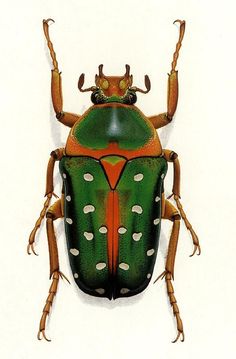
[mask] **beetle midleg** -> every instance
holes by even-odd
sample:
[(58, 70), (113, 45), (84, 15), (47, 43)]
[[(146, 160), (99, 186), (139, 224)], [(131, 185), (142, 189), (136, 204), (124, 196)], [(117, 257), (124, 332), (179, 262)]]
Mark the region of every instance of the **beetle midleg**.
[(168, 162), (172, 162), (173, 163), (174, 171), (173, 186), (172, 191), (172, 195), (167, 198), (171, 198), (173, 196), (176, 203), (181, 216), (184, 221), (186, 227), (190, 232), (193, 241), (194, 247), (193, 253), (190, 255), (192, 256), (196, 253), (197, 249), (200, 256), (201, 250), (199, 242), (198, 237), (195, 232), (184, 211), (182, 205), (180, 201), (180, 164), (178, 158), (178, 154), (173, 151), (164, 149), (163, 152), (164, 157)]
[(54, 194), (53, 176), (55, 161), (60, 160), (64, 154), (64, 150), (65, 149), (61, 148), (59, 149), (55, 149), (57, 150), (51, 152), (49, 161), (48, 163), (46, 181), (46, 190), (45, 195), (47, 198), (44, 203), (43, 208), (40, 213), (40, 215), (36, 222), (34, 227), (30, 234), (27, 249), (27, 253), (31, 255), (31, 250), (36, 256), (36, 253), (34, 249), (35, 236), (38, 229), (39, 229), (42, 222), (44, 218), (48, 208), (50, 204), (51, 199), (53, 195), (58, 198), (59, 197)]
[(179, 235), (180, 223), (181, 218), (179, 213), (177, 209), (167, 200), (165, 200), (165, 211), (163, 219), (167, 219), (173, 221), (173, 225), (171, 234), (168, 248), (168, 252), (166, 261), (165, 270), (155, 281), (154, 283), (160, 278), (165, 278), (169, 300), (172, 307), (174, 316), (176, 319), (178, 334), (176, 338), (173, 342), (176, 342), (179, 338), (182, 334), (182, 342), (184, 339), (183, 324), (180, 315), (179, 310), (176, 299), (174, 293), (174, 289), (171, 281), (174, 277), (174, 266), (176, 254)]
[(43, 309), (43, 313), (41, 317), (39, 328), (38, 337), (39, 341), (41, 338), (41, 332), (44, 339), (45, 338), (48, 342), (50, 340), (45, 336), (46, 321), (48, 316), (55, 296), (57, 291), (59, 279), (59, 277), (68, 279), (60, 272), (59, 267), (58, 252), (53, 222), (55, 220), (63, 217), (62, 210), (62, 203), (61, 199), (57, 200), (49, 209), (46, 214), (47, 220), (46, 224), (47, 228), (48, 247), (49, 251), (50, 269), (50, 279), (52, 279), (51, 285), (49, 289), (49, 294), (46, 300), (46, 303)]

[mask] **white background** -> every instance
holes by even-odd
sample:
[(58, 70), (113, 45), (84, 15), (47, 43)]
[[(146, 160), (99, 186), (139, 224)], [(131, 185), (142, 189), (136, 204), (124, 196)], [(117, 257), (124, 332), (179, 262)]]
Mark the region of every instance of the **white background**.
[[(0, 357), (5, 359), (50, 358), (133, 358), (197, 358), (201, 357), (232, 358), (236, 355), (235, 265), (236, 241), (235, 210), (235, 129), (235, 16), (234, 1), (169, 0), (123, 1), (93, 0), (41, 1), (10, 1), (1, 3), (1, 117), (1, 234)], [(178, 64), (180, 87), (180, 97), (174, 124), (163, 130), (161, 136), (165, 147), (177, 151), (182, 167), (182, 199), (185, 210), (200, 238), (203, 252), (201, 257), (188, 258), (192, 248), (190, 236), (182, 225), (175, 269), (175, 292), (184, 322), (186, 338), (184, 343), (172, 344), (176, 330), (163, 281), (150, 285), (144, 293), (133, 298), (111, 302), (90, 297), (82, 293), (74, 285), (67, 258), (62, 223), (57, 225), (61, 269), (72, 281), (71, 285), (61, 282), (49, 323), (48, 334), (52, 339), (51, 343), (36, 340), (39, 320), (50, 283), (48, 279), (49, 268), (45, 227), (39, 233), (37, 247), (38, 257), (26, 255), (27, 238), (43, 204), (46, 167), (50, 151), (64, 144), (69, 129), (57, 122), (53, 114), (50, 97), (50, 71), (51, 65), (42, 30), (42, 19), (52, 17), (56, 22), (50, 29), (63, 78), (64, 110), (81, 113), (90, 105), (89, 94), (78, 93), (77, 81), (81, 71), (86, 73), (86, 86), (92, 86), (98, 64), (103, 63), (105, 74), (123, 74), (126, 62), (131, 65), (135, 85), (142, 87), (144, 74), (149, 74), (152, 82), (152, 91), (147, 95), (140, 94), (137, 106), (149, 116), (166, 110), (167, 75), (178, 35), (178, 27), (171, 23), (178, 18), (187, 20), (186, 32)], [(154, 276), (163, 271), (166, 246), (171, 226), (167, 223), (164, 227)], [(170, 170), (166, 188), (170, 194), (172, 178)], [(59, 176), (55, 175), (56, 193), (60, 191)]]

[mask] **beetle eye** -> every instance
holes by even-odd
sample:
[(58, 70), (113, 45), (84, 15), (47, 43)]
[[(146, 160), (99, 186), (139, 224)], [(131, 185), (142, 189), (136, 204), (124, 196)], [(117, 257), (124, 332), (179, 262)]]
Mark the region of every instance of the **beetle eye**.
[(127, 87), (127, 83), (124, 79), (120, 81), (119, 86), (120, 89), (123, 90)]
[(102, 87), (102, 89), (107, 90), (109, 86), (109, 82), (106, 80), (104, 80), (101, 85)]

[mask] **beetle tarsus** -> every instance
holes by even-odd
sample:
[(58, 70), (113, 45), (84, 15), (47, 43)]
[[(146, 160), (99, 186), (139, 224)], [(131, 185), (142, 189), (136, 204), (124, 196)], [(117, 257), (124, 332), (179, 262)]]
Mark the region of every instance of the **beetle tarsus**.
[(181, 341), (182, 343), (185, 339), (184, 332), (183, 331), (179, 331), (178, 329), (178, 333), (176, 338), (173, 342), (172, 340), (172, 343), (176, 343), (180, 337), (181, 336), (182, 336)]
[(179, 55), (179, 51), (181, 47), (183, 38), (184, 37), (185, 27), (185, 22), (186, 21), (177, 19), (177, 20), (174, 21), (174, 25), (177, 22), (181, 23), (180, 24), (179, 37), (178, 41), (176, 45), (176, 49), (173, 56), (173, 60), (171, 66), (171, 73), (175, 72), (175, 67), (176, 69), (177, 62)]
[[(51, 342), (51, 339), (48, 339), (45, 333), (45, 330), (39, 330), (38, 335), (37, 336), (38, 340), (42, 340), (44, 338), (46, 341)], [(41, 336), (42, 333), (42, 338)]]
[(193, 230), (192, 226), (188, 220), (186, 215), (184, 211), (181, 203), (179, 199), (180, 197), (176, 195), (174, 195), (174, 198), (176, 202), (178, 209), (183, 220), (187, 229), (188, 229), (191, 235), (194, 246), (194, 250), (192, 254), (189, 256), (191, 257), (198, 251), (197, 255), (198, 254), (199, 255), (201, 254), (201, 250), (198, 237), (194, 230)]
[[(35, 251), (34, 247), (34, 243), (29, 243), (27, 247), (27, 251), (28, 255), (31, 255), (33, 252), (34, 255), (38, 256), (38, 255)], [(32, 253), (31, 252), (32, 250)]]
[[(49, 23), (51, 20), (54, 24), (55, 22), (53, 19), (49, 18), (45, 20), (44, 18), (43, 23), (49, 24)], [(177, 20), (176, 19), (176, 21), (177, 21)]]
[[(45, 331), (47, 319), (53, 302), (55, 296), (57, 292), (58, 285), (59, 279), (61, 276), (61, 272), (59, 271), (55, 271), (53, 274), (52, 278), (52, 282), (49, 289), (49, 293), (47, 299), (46, 298), (46, 303), (43, 309), (43, 313), (41, 317), (38, 334), (38, 339), (41, 340), (43, 338), (48, 341), (52, 341), (46, 337)], [(42, 333), (42, 337), (41, 336)]]
[(49, 22), (51, 21), (56, 22), (52, 19), (46, 19), (48, 20), (43, 20), (43, 28), (44, 32), (47, 42), (47, 43), (50, 53), (52, 59), (53, 65), (55, 71), (59, 72), (57, 59), (56, 58), (56, 54), (54, 50), (53, 45), (50, 39), (49, 32)]
[(31, 254), (31, 250), (35, 255), (37, 255), (34, 249), (35, 237), (37, 232), (40, 227), (50, 203), (51, 198), (53, 193), (48, 193), (47, 196), (47, 198), (44, 203), (43, 208), (40, 213), (39, 217), (36, 222), (34, 227), (30, 234), (29, 241), (27, 248), (27, 253), (30, 254)]
[(190, 256), (190, 257), (194, 256), (194, 255), (197, 251), (198, 250), (197, 256), (198, 255), (202, 254), (201, 253), (201, 248), (199, 244), (196, 244), (195, 243), (193, 252)]
[[(177, 23), (178, 22), (181, 24), (179, 25), (185, 24), (185, 20), (180, 20), (178, 19), (174, 21), (173, 24)], [(49, 20), (50, 20), (50, 19), (49, 18)]]

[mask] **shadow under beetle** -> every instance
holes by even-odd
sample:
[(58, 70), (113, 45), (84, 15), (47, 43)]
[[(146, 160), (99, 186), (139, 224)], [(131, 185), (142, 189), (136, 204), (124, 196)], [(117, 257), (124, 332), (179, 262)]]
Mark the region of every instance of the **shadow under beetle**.
[[(162, 148), (156, 130), (170, 123), (176, 110), (178, 97), (178, 74), (175, 69), (185, 29), (185, 21), (175, 20), (180, 25), (179, 37), (173, 57), (172, 65), (168, 80), (168, 90), (167, 113), (146, 117), (134, 104), (137, 99), (137, 92), (148, 93), (151, 87), (149, 77), (145, 75), (145, 90), (132, 85), (134, 79), (130, 73), (130, 66), (126, 64), (126, 73), (122, 76), (106, 76), (103, 72), (103, 65), (99, 65), (99, 73), (95, 77), (95, 86), (84, 89), (84, 73), (79, 78), (78, 87), (81, 92), (91, 91), (92, 106), (81, 116), (63, 111), (61, 78), (55, 53), (49, 35), (49, 22), (54, 20), (43, 20), (43, 27), (53, 64), (51, 84), (52, 102), (58, 121), (71, 128), (65, 147), (57, 149), (51, 153), (47, 169), (46, 192), (46, 200), (39, 217), (30, 235), (27, 251), (36, 254), (34, 248), (35, 236), (45, 215), (50, 262), (50, 277), (52, 281), (39, 326), (38, 339), (44, 338), (49, 341), (45, 333), (46, 321), (57, 291), (59, 279), (65, 277), (59, 269), (58, 251), (53, 222), (59, 218), (64, 218), (69, 258), (75, 282), (84, 293), (99, 297), (115, 298), (132, 296), (142, 292), (148, 285), (152, 276), (158, 248), (161, 219), (167, 219), (173, 222), (169, 243), (165, 269), (157, 279), (165, 278), (169, 300), (176, 320), (178, 334), (174, 342), (180, 338), (184, 340), (183, 326), (172, 283), (181, 217), (191, 234), (194, 246), (193, 256), (200, 248), (198, 238), (187, 218), (180, 202), (180, 167), (177, 154), (173, 151)], [(177, 209), (165, 198), (163, 182), (167, 171), (167, 162), (173, 162), (174, 174), (172, 195), (177, 205)], [(53, 173), (56, 160), (58, 161), (63, 181), (62, 195), (49, 207), (53, 194)]]

